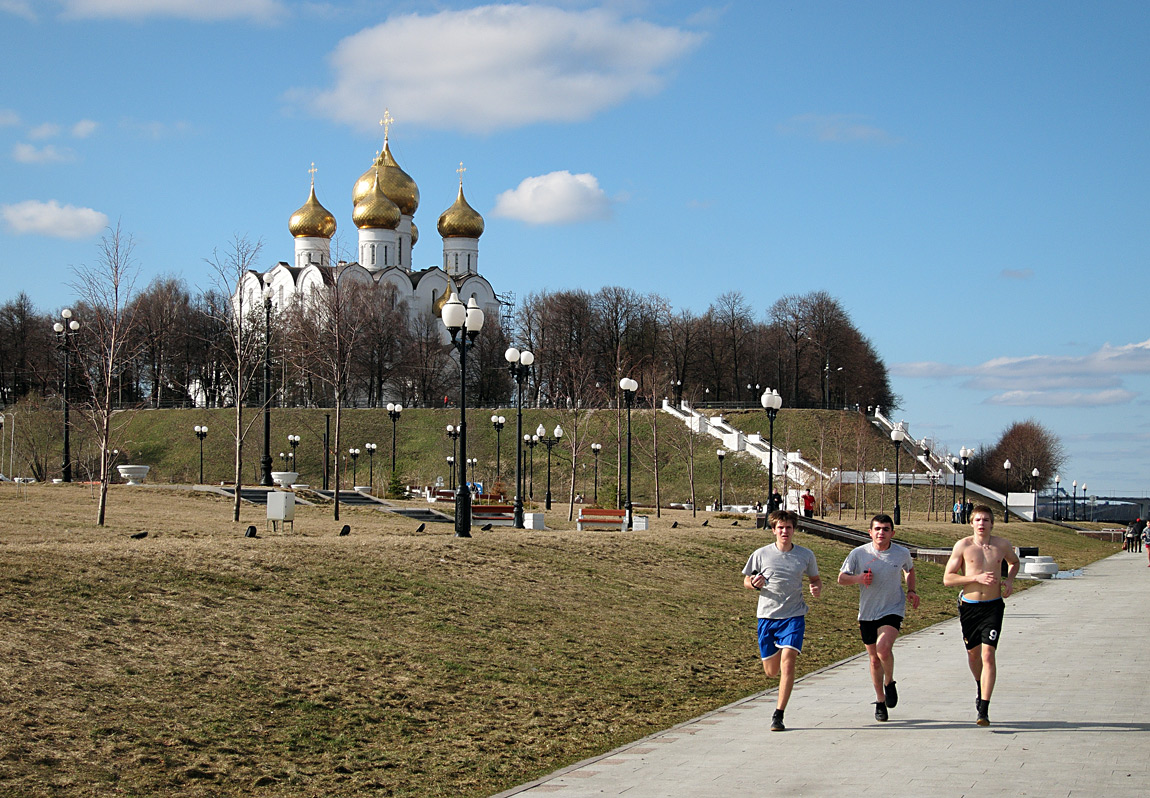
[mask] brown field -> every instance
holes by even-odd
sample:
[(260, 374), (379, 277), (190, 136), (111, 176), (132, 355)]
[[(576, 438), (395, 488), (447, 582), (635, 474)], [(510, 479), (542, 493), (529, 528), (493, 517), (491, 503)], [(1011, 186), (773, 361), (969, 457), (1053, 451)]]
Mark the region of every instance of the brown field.
[[(751, 551), (768, 540), (749, 520), (692, 518), (690, 512), (664, 512), (647, 533), (575, 532), (564, 507), (547, 517), (559, 529), (527, 533), (499, 528), (457, 540), (450, 524), (433, 524), (417, 535), (417, 523), (376, 511), (344, 507), (338, 524), (328, 508), (298, 508), (294, 533), (267, 533), (262, 507), (246, 507), (242, 523), (231, 524), (229, 499), (175, 489), (112, 487), (107, 528), (93, 527), (95, 493), (81, 485), (0, 486), (0, 796), (353, 796), (485, 796), (767, 687), (753, 642), (754, 596), (741, 588), (740, 569)], [(848, 546), (799, 535), (817, 554), (828, 590), (813, 604), (801, 669), (808, 672), (858, 652), (855, 590), (832, 585)], [(1064, 568), (1082, 565), (1119, 548), (1044, 525), (1013, 523), (998, 530), (1056, 557)], [(953, 591), (941, 588), (939, 565), (919, 565), (923, 606), (907, 618), (910, 631), (953, 615)], [(935, 545), (955, 539), (959, 527), (906, 521), (899, 536)], [(248, 523), (260, 528), (258, 540), (241, 536)], [(342, 522), (352, 525), (351, 536), (335, 535)]]

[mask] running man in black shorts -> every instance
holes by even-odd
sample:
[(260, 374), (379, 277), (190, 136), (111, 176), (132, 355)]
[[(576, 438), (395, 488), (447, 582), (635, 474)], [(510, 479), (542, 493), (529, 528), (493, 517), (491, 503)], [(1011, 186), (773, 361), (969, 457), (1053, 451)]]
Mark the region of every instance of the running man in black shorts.
[[(971, 526), (975, 533), (956, 542), (945, 568), (943, 579), (944, 585), (962, 587), (959, 602), (960, 617), (969, 666), (978, 686), (976, 699), (977, 725), (989, 726), (989, 705), (996, 678), (996, 648), (1000, 638), (1004, 609), (1004, 598), (1010, 596), (1020, 565), (1019, 559), (1008, 540), (991, 534), (994, 526), (992, 511), (986, 505), (975, 506), (971, 515)], [(1004, 559), (1009, 564), (1006, 579), (1000, 577)]]

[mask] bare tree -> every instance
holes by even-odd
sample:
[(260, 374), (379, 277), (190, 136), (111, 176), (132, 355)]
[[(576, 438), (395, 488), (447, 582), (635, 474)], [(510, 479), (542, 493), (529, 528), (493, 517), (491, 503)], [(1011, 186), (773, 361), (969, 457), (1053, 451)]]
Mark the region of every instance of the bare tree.
[(123, 364), (136, 354), (129, 349), (136, 318), (131, 309), (138, 269), (133, 258), (134, 240), (117, 226), (109, 229), (101, 239), (96, 266), (75, 270), (76, 278), (72, 285), (86, 311), (77, 342), (77, 352), (82, 375), (88, 385), (88, 397), (84, 403), (83, 414), (95, 432), (99, 449), (98, 467), (100, 485), (96, 525), (103, 526), (105, 522), (109, 481), (109, 443), (112, 433), (112, 417), (116, 407), (113, 386)]
[(236, 234), (223, 253), (217, 251), (206, 261), (214, 275), (217, 291), (208, 294), (203, 310), (216, 326), (226, 331), (226, 348), (219, 359), (220, 367), (230, 388), (235, 406), (235, 422), (232, 432), (234, 441), (233, 508), (233, 522), (240, 521), (241, 498), (240, 493), (243, 482), (243, 443), (258, 417), (255, 413), (245, 424), (244, 405), (260, 370), (259, 349), (263, 339), (258, 321), (258, 306), (254, 305), (254, 297), (244, 290), (245, 277), (252, 271), (262, 248), (262, 241), (251, 242), (247, 237)]

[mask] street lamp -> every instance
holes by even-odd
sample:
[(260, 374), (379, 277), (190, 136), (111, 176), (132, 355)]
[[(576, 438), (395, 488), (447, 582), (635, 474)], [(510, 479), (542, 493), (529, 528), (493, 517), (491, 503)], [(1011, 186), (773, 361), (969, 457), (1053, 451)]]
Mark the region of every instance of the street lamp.
[(962, 447), (959, 454), (961, 459), (963, 480), (963, 498), (961, 519), (964, 524), (968, 522), (967, 513), (967, 465), (974, 452), (966, 447)]
[(533, 476), (534, 472), (533, 459), (534, 448), (539, 444), (539, 435), (524, 434), (523, 439), (524, 445), (528, 447), (529, 453), (529, 471), (528, 488), (527, 492), (529, 498), (533, 499)]
[(208, 431), (208, 426), (194, 425), (194, 434), (199, 440), (199, 484), (204, 484), (203, 469), (203, 442), (207, 435)]
[(953, 509), (957, 502), (957, 484), (956, 471), (959, 467), (960, 461), (958, 457), (951, 454), (948, 458), (951, 467), (952, 499), (951, 503), (952, 523), (958, 523), (959, 519), (959, 515)]
[(288, 434), (287, 439), (292, 450), (293, 470), (298, 471), (298, 467), (297, 448), (300, 442), (300, 435), (292, 435)]
[(57, 322), (52, 326), (58, 341), (58, 348), (64, 353), (64, 363), (62, 387), (63, 407), (63, 449), (62, 478), (64, 482), (68, 483), (72, 482), (72, 471), (70, 449), (70, 421), (69, 417), (70, 405), (69, 381), (70, 361), (70, 343), (76, 335), (80, 327), (80, 323), (73, 316), (71, 309), (64, 308), (61, 312), (62, 322)]
[(1009, 523), (1009, 495), (1010, 491), (1009, 478), (1012, 465), (1010, 460), (1006, 459), (1004, 462), (1003, 467), (1006, 473), (1006, 487), (1004, 499), (1004, 523)]
[(263, 292), (265, 315), (265, 331), (263, 367), (263, 452), (261, 460), (261, 486), (272, 487), (274, 483), (271, 475), (272, 471), (272, 458), (270, 452), (270, 416), (271, 394), (270, 332), (272, 305), (272, 290), (270, 286), (265, 286)]
[(908, 437), (901, 424), (898, 424), (890, 431), (890, 437), (894, 448), (896, 459), (895, 465), (896, 487), (895, 501), (893, 512), (893, 521), (896, 526), (901, 523), (900, 490), (900, 473), (899, 462), (901, 446), (902, 441)]
[(767, 414), (769, 421), (769, 439), (768, 444), (769, 454), (768, 477), (768, 509), (772, 511), (779, 508), (772, 507), (774, 503), (773, 478), (774, 466), (773, 427), (776, 416), (782, 404), (782, 398), (776, 390), (767, 388), (760, 398), (760, 402)]
[(473, 487), (476, 483), (475, 476), (475, 466), (477, 465), (478, 459), (476, 458), (468, 458), (467, 463), (470, 468), (471, 474), (471, 484)]
[(348, 452), (353, 464), (353, 478), (352, 485), (355, 486), (357, 481), (357, 460), (361, 450), (357, 448), (349, 448)]
[(459, 437), (459, 483), (456, 489), (455, 526), (455, 535), (459, 537), (470, 537), (471, 513), (471, 494), (466, 484), (465, 461), (467, 457), (466, 438), (466, 353), (474, 344), (484, 322), (484, 315), (473, 295), (465, 308), (455, 293), (452, 297), (442, 308), (441, 317), (451, 336), (451, 343), (460, 352), (460, 420), (457, 430)]
[(392, 433), (391, 450), (391, 470), (394, 477), (396, 470), (396, 426), (401, 414), (403, 408), (401, 404), (388, 402), (387, 411), (393, 427)]
[(371, 490), (374, 490), (374, 455), (377, 449), (377, 445), (374, 443), (366, 443), (364, 447), (369, 457), (369, 485)]
[(1057, 521), (1059, 520), (1059, 503), (1060, 475), (1056, 474), (1054, 478), (1055, 486), (1053, 496), (1053, 511), (1052, 520)]
[(451, 490), (455, 493), (456, 486), (455, 481), (456, 477), (456, 473), (454, 468), (455, 458), (454, 456), (447, 456), (446, 461), (448, 465), (449, 474), (451, 478)]
[(459, 429), (449, 423), (446, 427), (446, 434), (453, 443), (453, 457), (457, 456), (457, 443), (460, 436), (460, 429)]
[(716, 451), (719, 463), (719, 488), (717, 512), (722, 512), (724, 504), (723, 463), (727, 452), (721, 448)]
[(1072, 484), (1072, 495), (1071, 518), (1072, 521), (1076, 521), (1076, 499), (1077, 481), (1073, 479)]
[(524, 525), (522, 471), (522, 449), (520, 445), (520, 441), (523, 435), (522, 428), (522, 405), (524, 384), (534, 360), (534, 355), (529, 351), (521, 351), (514, 347), (510, 347), (505, 353), (505, 358), (509, 365), (509, 370), (517, 385), (516, 397), (517, 423), (515, 442), (516, 458), (516, 484), (513, 517), (513, 528), (523, 529)]
[(597, 496), (599, 479), (599, 457), (602, 449), (602, 445), (598, 443), (592, 443), (591, 448), (594, 458), (594, 496), (593, 500), (596, 505), (598, 504), (598, 500)]
[[(1087, 493), (1087, 486), (1085, 482), (1083, 484), (1083, 491), (1084, 519), (1082, 520), (1087, 520), (1086, 515)], [(1092, 518), (1088, 520), (1093, 520)]]
[(550, 510), (552, 501), (551, 484), (551, 456), (553, 446), (557, 444), (562, 437), (563, 433), (562, 428), (557, 424), (554, 430), (552, 437), (547, 437), (546, 430), (544, 426), (540, 424), (536, 432), (539, 437), (540, 442), (544, 444), (547, 449), (547, 487), (545, 499), (545, 509)]
[(1038, 479), (1040, 475), (1040, 470), (1036, 467), (1031, 471), (1033, 498), (1033, 519), (1036, 523), (1038, 519), (1037, 505), (1038, 483)]
[(628, 377), (623, 377), (618, 384), (623, 392), (627, 411), (627, 455), (626, 502), (625, 506), (626, 514), (626, 529), (632, 529), (632, 511), (633, 507), (631, 494), (632, 482), (631, 476), (632, 456), (631, 410), (638, 385), (636, 381)]
[(496, 481), (499, 481), (501, 470), (501, 433), (506, 421), (505, 417), (497, 415), (492, 415), (491, 420), (497, 436), (496, 457)]

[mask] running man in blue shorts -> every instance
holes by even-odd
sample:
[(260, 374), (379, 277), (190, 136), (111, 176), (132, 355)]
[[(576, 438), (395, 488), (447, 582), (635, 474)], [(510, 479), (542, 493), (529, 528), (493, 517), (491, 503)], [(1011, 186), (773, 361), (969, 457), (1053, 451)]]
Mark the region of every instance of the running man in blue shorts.
[[(976, 701), (978, 726), (989, 726), (989, 705), (996, 678), (996, 650), (1000, 637), (1004, 612), (1004, 598), (1010, 596), (1021, 562), (1007, 539), (992, 535), (994, 523), (992, 510), (983, 504), (973, 508), (970, 521), (974, 534), (956, 542), (944, 570), (943, 584), (949, 587), (960, 586), (959, 613), (969, 666), (978, 686)], [(1004, 559), (1009, 565), (1005, 579), (1001, 578)]]
[(770, 678), (779, 677), (777, 706), (772, 718), (771, 731), (785, 731), (783, 717), (794, 683), (796, 662), (802, 648), (808, 607), (803, 598), (803, 575), (807, 575), (811, 596), (817, 598), (820, 594), (822, 585), (814, 554), (811, 550), (792, 543), (798, 516), (789, 511), (777, 510), (768, 515), (768, 523), (776, 538), (775, 542), (754, 551), (743, 569), (745, 587), (759, 592), (757, 612), (759, 649), (765, 673)]
[[(909, 597), (913, 608), (918, 609), (920, 600), (915, 590), (916, 582), (913, 560), (908, 549), (892, 542), (893, 522), (889, 515), (879, 514), (872, 518), (869, 531), (872, 542), (852, 550), (845, 559), (837, 580), (840, 585), (860, 585), (860, 597), (858, 618), (862, 640), (870, 659), (870, 672), (876, 696), (875, 719), (884, 722), (888, 720), (888, 710), (896, 707), (898, 696), (894, 675), (893, 646), (898, 637), (906, 610), (906, 602)], [(902, 587), (904, 573), (907, 589), (904, 594)]]

